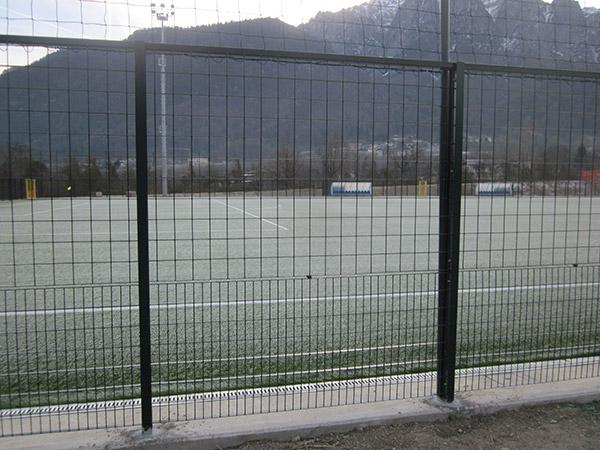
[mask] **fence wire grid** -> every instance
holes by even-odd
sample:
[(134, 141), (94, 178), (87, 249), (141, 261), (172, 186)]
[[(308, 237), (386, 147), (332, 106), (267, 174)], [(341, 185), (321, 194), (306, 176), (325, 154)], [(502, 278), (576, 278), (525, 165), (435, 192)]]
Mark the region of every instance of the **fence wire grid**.
[[(287, 1), (276, 14), (257, 1), (258, 13), (220, 3), (209, 11), (192, 2), (178, 2), (162, 45), (159, 28), (150, 28), (147, 3), (130, 0), (57, 2), (53, 11), (32, 0), (0, 8), (0, 22), (12, 36), (3, 36), (0, 51), (0, 300), (0, 436), (122, 426), (340, 405), (435, 395), (451, 401), (456, 392), (600, 376), (598, 290), (600, 286), (599, 170), (596, 152), (599, 97), (594, 44), (596, 11), (574, 3), (505, 3), (451, 2), (451, 62), (440, 62), (438, 2), (371, 2), (298, 20)], [(133, 33), (129, 41), (62, 39), (66, 37), (123, 38)], [(292, 26), (266, 16), (287, 17)], [(221, 23), (230, 17), (247, 21)], [(535, 25), (536, 33), (520, 32)]]

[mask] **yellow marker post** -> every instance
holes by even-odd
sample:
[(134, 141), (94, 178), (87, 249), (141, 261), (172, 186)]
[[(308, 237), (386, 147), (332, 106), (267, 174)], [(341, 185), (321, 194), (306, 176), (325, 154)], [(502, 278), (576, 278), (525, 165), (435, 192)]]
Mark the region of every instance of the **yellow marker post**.
[(36, 199), (37, 197), (37, 186), (36, 179), (32, 179), (29, 178), (25, 179), (25, 184), (26, 198), (29, 200)]
[(429, 196), (429, 188), (427, 180), (418, 180), (417, 195), (420, 197), (425, 197)]

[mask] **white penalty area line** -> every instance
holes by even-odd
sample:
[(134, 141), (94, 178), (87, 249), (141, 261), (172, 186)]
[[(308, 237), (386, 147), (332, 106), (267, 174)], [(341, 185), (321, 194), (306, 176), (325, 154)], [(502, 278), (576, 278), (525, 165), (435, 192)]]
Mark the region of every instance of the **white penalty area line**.
[[(323, 302), (328, 301), (365, 301), (391, 298), (392, 299), (430, 297), (436, 298), (438, 293), (436, 289), (426, 291), (371, 294), (355, 294), (332, 296), (296, 298), (282, 298), (238, 301), (217, 301), (194, 303), (150, 304), (150, 310), (173, 310), (195, 308), (209, 308), (246, 307), (250, 306), (289, 303)], [(139, 306), (129, 306), (81, 307), (40, 310), (0, 311), (0, 317), (41, 316), (100, 313), (121, 312), (138, 312)], [(459, 289), (459, 294), (464, 295), (486, 293), (512, 292), (573, 288), (583, 288), (600, 286), (600, 282), (587, 282), (585, 283), (555, 284), (548, 285), (478, 288)]]
[[(69, 210), (73, 210), (79, 207), (84, 206), (90, 203), (87, 201), (78, 201), (66, 206), (56, 207), (52, 206), (48, 209), (42, 210), (35, 210), (37, 209), (30, 210), (25, 213), (21, 213), (15, 214), (14, 211), (14, 206), (13, 211), (12, 217), (34, 217), (39, 214), (52, 213), (56, 211)], [(10, 206), (5, 208), (10, 210)]]
[(269, 220), (262, 217), (249, 212), (244, 209), (229, 204), (229, 202), (224, 202), (220, 200), (214, 199), (215, 202), (225, 206), (242, 213), (246, 215), (254, 218), (259, 219), (264, 222), (286, 231), (289, 231), (289, 229), (275, 222)]
[[(39, 232), (25, 232), (11, 233), (10, 236), (19, 237), (58, 237), (62, 236), (71, 237), (110, 236), (129, 236), (133, 239), (137, 239), (137, 230), (129, 231), (112, 231), (108, 232), (94, 231), (60, 232), (49, 233)], [(260, 229), (247, 227), (246, 229), (240, 228), (217, 228), (213, 226), (210, 231), (212, 233), (237, 232), (256, 232)], [(177, 231), (177, 237), (180, 238), (183, 236), (188, 239), (187, 235), (198, 234), (208, 234), (210, 230), (202, 229), (203, 230), (185, 231)], [(151, 241), (163, 238), (164, 232), (159, 231), (158, 234), (150, 232), (149, 237)], [(108, 243), (111, 241), (92, 241), (95, 243)], [(13, 243), (10, 241), (4, 241), (0, 240), (0, 244)], [(42, 241), (36, 243), (51, 243), (51, 241)]]

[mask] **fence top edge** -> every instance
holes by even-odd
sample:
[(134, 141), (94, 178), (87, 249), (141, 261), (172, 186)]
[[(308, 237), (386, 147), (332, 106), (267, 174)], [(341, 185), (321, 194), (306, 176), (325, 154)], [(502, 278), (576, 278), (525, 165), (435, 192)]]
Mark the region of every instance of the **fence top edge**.
[(219, 47), (195, 45), (150, 43), (130, 40), (119, 41), (109, 40), (69, 38), (16, 35), (1, 35), (0, 44), (11, 45), (68, 47), (84, 49), (134, 51), (142, 45), (149, 52), (177, 53), (246, 58), (250, 57), (268, 59), (302, 61), (306, 62), (341, 63), (382, 66), (410, 67), (433, 70), (451, 69), (454, 64), (437, 61), (368, 56), (348, 55), (329, 53), (317, 53), (281, 50), (248, 49), (233, 47)]
[(464, 69), (468, 72), (479, 72), (485, 75), (538, 75), (553, 78), (580, 78), (590, 80), (600, 80), (600, 72), (579, 70), (545, 68), (522, 66), (505, 66), (489, 64), (464, 63)]
[[(85, 49), (133, 51), (141, 45), (149, 52), (177, 53), (246, 58), (250, 57), (266, 59), (289, 60), (309, 62), (317, 62), (343, 63), (363, 65), (407, 67), (434, 70), (447, 70), (456, 68), (457, 62), (448, 62), (388, 57), (349, 55), (330, 53), (318, 53), (278, 50), (247, 49), (234, 47), (219, 47), (195, 45), (150, 43), (130, 40), (115, 41), (111, 40), (53, 37), (17, 35), (0, 35), (0, 44), (12, 45), (69, 47)], [(558, 78), (578, 78), (600, 80), (600, 71), (593, 71), (545, 68), (522, 66), (507, 66), (488, 64), (460, 62), (466, 71), (486, 72), (490, 74), (504, 74), (539, 75)]]
[(370, 56), (335, 54), (337, 53), (321, 53), (283, 50), (271, 50), (239, 48), (173, 44), (146, 43), (147, 50), (151, 52), (181, 53), (213, 56), (268, 59), (287, 60), (298, 63), (322, 62), (327, 63), (343, 63), (391, 67), (408, 67), (418, 69), (440, 70), (452, 68), (452, 64), (439, 61)]

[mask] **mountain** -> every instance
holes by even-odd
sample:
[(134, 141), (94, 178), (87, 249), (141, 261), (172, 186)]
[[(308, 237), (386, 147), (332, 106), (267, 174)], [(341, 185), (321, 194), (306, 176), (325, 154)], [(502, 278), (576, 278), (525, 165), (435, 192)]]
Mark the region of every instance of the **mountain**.
[[(230, 47), (294, 51), (317, 52), (322, 51), (323, 45), (318, 39), (301, 29), (272, 18), (264, 18), (260, 19), (249, 20), (186, 28), (173, 27), (164, 29), (165, 41), (170, 43), (194, 45)], [(148, 42), (160, 42), (161, 28), (137, 30), (127, 39)]]
[[(395, 136), (400, 141), (436, 142), (438, 134), (439, 74), (414, 71), (386, 71), (334, 65), (262, 61), (187, 55), (167, 56), (168, 146), (173, 159), (211, 156), (215, 159), (272, 157), (281, 147), (294, 147), (299, 152), (320, 153), (333, 143), (358, 146), (389, 142)], [(134, 109), (133, 56), (122, 52), (61, 49), (25, 67), (14, 67), (0, 75), (0, 126), (0, 148), (23, 146), (42, 159), (91, 156), (105, 160), (133, 156)], [(439, 0), (375, 0), (336, 12), (323, 12), (297, 27), (269, 18), (188, 28), (165, 28), (165, 41), (184, 44), (385, 56), (435, 60), (439, 58)], [(575, 0), (554, 0), (551, 4), (538, 0), (460, 0), (451, 2), (451, 60), (599, 70), (600, 66), (600, 10), (581, 7)], [(471, 75), (469, 97), (469, 135), (496, 136), (496, 141), (518, 139), (506, 129), (511, 120), (507, 111), (520, 106), (518, 126), (532, 133), (556, 134), (555, 145), (570, 145), (594, 134), (593, 106), (589, 84), (579, 83), (500, 79), (491, 86), (488, 78)], [(157, 69), (158, 55), (148, 57), (149, 146), (153, 150), (159, 122), (156, 114), (160, 82)], [(133, 32), (129, 39), (160, 42), (160, 29), (146, 29)], [(557, 117), (570, 113), (574, 137), (558, 131)], [(539, 124), (532, 119), (536, 111), (546, 111), (545, 123)], [(492, 94), (498, 113), (490, 108), (489, 98)]]
[[(600, 29), (599, 24), (600, 11), (591, 7), (583, 9), (576, 0), (554, 0), (551, 4), (540, 0), (461, 0), (451, 2), (451, 59), (469, 62), (482, 62), (553, 67), (591, 68), (597, 70), (600, 62)], [(327, 43), (325, 50), (338, 53), (404, 57), (426, 59), (439, 59), (440, 26), (439, 0), (373, 0), (370, 2), (334, 13), (320, 13), (301, 27), (309, 33), (319, 37)]]

